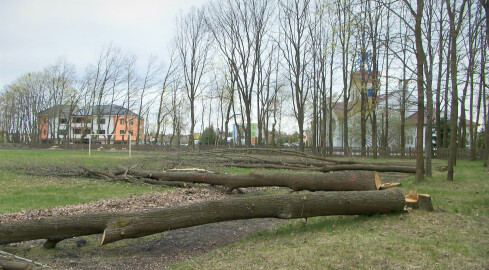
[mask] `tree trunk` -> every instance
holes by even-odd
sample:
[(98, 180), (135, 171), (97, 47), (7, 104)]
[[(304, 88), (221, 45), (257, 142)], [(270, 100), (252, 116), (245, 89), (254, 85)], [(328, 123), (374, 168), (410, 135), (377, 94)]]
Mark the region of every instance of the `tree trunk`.
[(42, 239), (54, 239), (58, 241), (68, 238), (84, 235), (103, 233), (102, 245), (110, 243), (127, 238), (135, 238), (175, 229), (195, 226), (205, 224), (233, 220), (273, 217), (283, 219), (290, 219), (332, 215), (367, 215), (404, 210), (405, 198), (399, 191), (393, 190), (380, 191), (323, 192), (282, 195), (272, 195), (234, 198), (232, 199), (202, 202), (184, 206), (155, 209), (140, 212), (104, 213), (54, 217), (0, 224), (0, 244), (5, 244), (29, 240)]
[(426, 57), (424, 52), (423, 43), (422, 31), (421, 27), (423, 14), (424, 0), (417, 0), (417, 6), (415, 30), (414, 29), (416, 51), (417, 73), (417, 91), (418, 95), (417, 106), (418, 114), (417, 121), (416, 144), (416, 169), (415, 182), (420, 182), (424, 180), (424, 164), (423, 141), (424, 113), (425, 113), (424, 102), (424, 80), (423, 75), (424, 61), (426, 61)]
[(325, 172), (341, 171), (348, 170), (361, 170), (381, 172), (393, 172), (412, 173), (416, 173), (416, 167), (400, 166), (375, 165), (365, 164), (345, 164), (343, 165), (332, 165), (321, 168), (320, 167), (320, 171)]
[(365, 190), (375, 190), (379, 188), (380, 184), (380, 179), (376, 173), (364, 171), (358, 172), (346, 171), (348, 172), (320, 173), (253, 173), (246, 175), (216, 174), (210, 173), (181, 173), (165, 172), (159, 173), (157, 172), (149, 173), (137, 171), (131, 171), (130, 174), (166, 181), (171, 181), (201, 183), (224, 186), (230, 190), (237, 188), (252, 187), (268, 187), (272, 186), (287, 187), (295, 191), (303, 190), (316, 191), (342, 191)]
[(450, 61), (451, 77), (452, 91), (452, 95), (450, 119), (450, 132), (449, 153), (447, 173), (447, 181), (453, 181), (454, 167), (456, 164), (457, 140), (457, 128), (458, 106), (458, 87), (457, 76), (458, 72), (457, 61), (457, 38), (459, 33), (462, 20), (461, 20), (466, 1), (466, 0), (461, 4), (461, 8), (459, 17), (457, 22), (455, 22), (455, 8), (453, 11), (449, 1), (447, 0), (447, 9), (449, 17), (450, 31), (450, 38), (451, 42), (450, 53), (451, 58)]
[(321, 192), (310, 194), (276, 195), (238, 198), (230, 200), (210, 201), (187, 206), (159, 209), (131, 214), (111, 221), (105, 229), (101, 244), (103, 245), (124, 239), (144, 236), (174, 229), (183, 228), (205, 224), (233, 220), (274, 217), (281, 219), (290, 219), (334, 215), (354, 215), (384, 213), (403, 210), (405, 203), (405, 198), (400, 192), (393, 190), (387, 191), (341, 192)]

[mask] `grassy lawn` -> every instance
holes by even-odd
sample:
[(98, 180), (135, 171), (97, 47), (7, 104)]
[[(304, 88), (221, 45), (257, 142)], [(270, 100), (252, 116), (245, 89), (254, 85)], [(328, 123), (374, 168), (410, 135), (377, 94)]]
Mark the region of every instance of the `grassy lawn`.
[(82, 165), (90, 167), (101, 167), (109, 165), (122, 164), (131, 162), (126, 154), (109, 153), (105, 154), (95, 153), (94, 156), (89, 157), (86, 152), (76, 151), (65, 152), (67, 151), (23, 150), (0, 150), (0, 214), (9, 213), (32, 209), (45, 209), (63, 205), (73, 204), (111, 198), (121, 198), (136, 194), (168, 190), (168, 188), (152, 186), (136, 186), (128, 183), (108, 182), (83, 178), (69, 178), (49, 176), (26, 175), (19, 172), (27, 169), (48, 170), (63, 170), (67, 168)]
[[(431, 194), (435, 212), (414, 211), (410, 213), (373, 216), (354, 216), (320, 217), (304, 220), (287, 221), (272, 231), (261, 232), (236, 243), (220, 248), (200, 257), (172, 266), (172, 269), (349, 269), (489, 269), (489, 174), (481, 162), (457, 161), (455, 181), (449, 182), (445, 181), (446, 173), (435, 171), (433, 178), (419, 184), (413, 183), (413, 177), (401, 180), (405, 194), (411, 190)], [(446, 161), (436, 160), (437, 165), (445, 165)]]

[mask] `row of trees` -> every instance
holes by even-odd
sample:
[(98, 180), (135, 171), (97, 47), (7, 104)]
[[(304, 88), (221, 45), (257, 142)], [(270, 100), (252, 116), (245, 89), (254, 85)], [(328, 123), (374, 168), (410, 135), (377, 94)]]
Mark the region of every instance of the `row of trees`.
[[(299, 134), (310, 128), (312, 152), (332, 155), (334, 133), (341, 129), (342, 145), (348, 155), (352, 126), (360, 126), (360, 145), (364, 151), (370, 145), (374, 155), (392, 145), (392, 134), (396, 133), (401, 149), (406, 145), (405, 123), (410, 107), (410, 98), (417, 99), (417, 181), (431, 175), (432, 138), (436, 136), (436, 147), (451, 148), (448, 178), (452, 178), (456, 147), (470, 147), (472, 160), (476, 158), (477, 129), (482, 123), (487, 134), (489, 118), (486, 75), (489, 38), (488, 0), (403, 0), (399, 1), (381, 0), (276, 0), (215, 0), (177, 17), (175, 37), (163, 65), (151, 56), (144, 68), (137, 67), (136, 56), (123, 54), (112, 46), (102, 50), (95, 64), (88, 67), (84, 75), (77, 77), (72, 66), (62, 61), (38, 73), (32, 73), (3, 88), (0, 98), (2, 133), (14, 135), (16, 140), (31, 141), (37, 138), (36, 114), (44, 108), (60, 105), (73, 104), (91, 108), (104, 104), (117, 104), (134, 111), (148, 123), (145, 134), (155, 133), (154, 144), (161, 140), (160, 134), (170, 134), (178, 139), (184, 130), (190, 133), (189, 147), (193, 147), (197, 124), (217, 127), (217, 142), (225, 141), (230, 123), (234, 123), (238, 134), (244, 134), (245, 146), (251, 146), (251, 122), (257, 122), (257, 144), (273, 145), (279, 132), (282, 115), (292, 115), (296, 120)], [(358, 88), (352, 74), (360, 74), (362, 82)], [(360, 117), (353, 117), (352, 112), (360, 104)], [(389, 104), (389, 96), (397, 96), (398, 104)], [(400, 132), (393, 131), (394, 121), (399, 121)], [(299, 136), (299, 149), (304, 150), (303, 136)], [(137, 141), (150, 140), (139, 136), (142, 132), (137, 130)]]

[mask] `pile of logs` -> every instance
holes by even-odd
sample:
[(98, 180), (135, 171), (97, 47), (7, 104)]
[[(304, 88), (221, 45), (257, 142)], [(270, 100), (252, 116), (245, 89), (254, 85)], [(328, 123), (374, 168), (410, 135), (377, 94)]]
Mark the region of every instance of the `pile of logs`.
[[(297, 151), (280, 149), (253, 148), (244, 150), (240, 149), (222, 149), (213, 151), (205, 154), (212, 154), (217, 157), (221, 158), (225, 161), (224, 165), (229, 167), (252, 168), (282, 169), (327, 172), (349, 170), (367, 170), (381, 172), (390, 172), (415, 173), (416, 169), (414, 164), (404, 163), (385, 163), (377, 162), (371, 163), (354, 160), (347, 160), (335, 159), (311, 155)], [(258, 152), (267, 153), (274, 156), (274, 158), (270, 157), (242, 155), (247, 152)], [(282, 158), (277, 158), (278, 155)]]

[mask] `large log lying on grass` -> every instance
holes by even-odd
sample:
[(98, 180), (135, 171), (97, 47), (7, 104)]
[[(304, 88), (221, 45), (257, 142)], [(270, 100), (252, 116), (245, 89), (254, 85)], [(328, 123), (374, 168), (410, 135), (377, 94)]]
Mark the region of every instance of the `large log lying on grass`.
[(129, 173), (133, 175), (155, 179), (163, 181), (173, 181), (184, 182), (201, 183), (224, 186), (230, 190), (237, 188), (254, 187), (268, 187), (272, 186), (287, 187), (295, 191), (305, 190), (314, 191), (346, 191), (375, 190), (380, 188), (380, 179), (377, 173), (372, 171), (346, 171), (326, 173), (253, 173), (240, 175), (228, 174), (200, 173), (159, 172), (130, 171)]
[(412, 173), (416, 173), (416, 167), (404, 166), (395, 166), (385, 165), (363, 164), (344, 164), (342, 165), (330, 165), (320, 168), (319, 171), (326, 172), (340, 171), (347, 170), (362, 170), (382, 172), (389, 172)]
[(350, 170), (362, 170), (382, 172), (390, 172), (411, 173), (415, 173), (416, 169), (414, 166), (400, 165), (391, 164), (383, 163), (376, 164), (372, 163), (356, 164), (329, 164), (331, 165), (324, 164), (320, 167), (309, 165), (299, 166), (301, 165), (297, 163), (291, 164), (283, 164), (283, 165), (264, 162), (262, 163), (228, 163), (223, 165), (228, 167), (251, 168), (281, 169), (312, 171), (328, 172)]
[(405, 203), (405, 197), (397, 190), (378, 191), (322, 192), (281, 195), (251, 196), (241, 197), (223, 200), (202, 202), (189, 205), (166, 208), (158, 208), (146, 211), (122, 213), (105, 213), (43, 218), (36, 220), (31, 220), (0, 224), (0, 244), (4, 244), (37, 239), (49, 239), (53, 242), (72, 237), (91, 234), (104, 233), (101, 245), (128, 238), (134, 238), (175, 229), (182, 228), (223, 221), (258, 218), (269, 218), (292, 219), (318, 216), (339, 215), (358, 215), (384, 213), (403, 210)]

